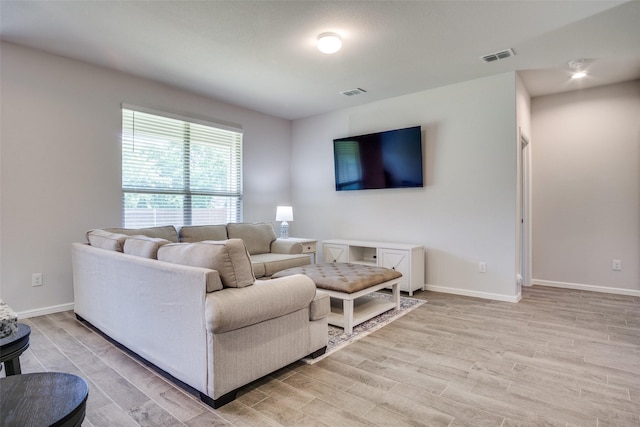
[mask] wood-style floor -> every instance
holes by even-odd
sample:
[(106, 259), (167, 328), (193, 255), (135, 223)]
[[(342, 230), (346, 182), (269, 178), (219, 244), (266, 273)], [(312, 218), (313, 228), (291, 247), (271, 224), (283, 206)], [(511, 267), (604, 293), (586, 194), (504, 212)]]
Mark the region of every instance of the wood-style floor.
[(516, 304), (421, 291), (415, 295), (429, 302), (380, 330), (311, 366), (298, 362), (243, 389), (237, 400), (215, 411), (75, 319), (71, 311), (24, 320), (32, 328), (30, 349), (21, 357), (23, 372), (60, 371), (78, 374), (88, 380), (90, 391), (84, 426), (227, 426), (416, 426), (640, 426), (640, 298), (543, 287), (524, 288), (522, 301)]

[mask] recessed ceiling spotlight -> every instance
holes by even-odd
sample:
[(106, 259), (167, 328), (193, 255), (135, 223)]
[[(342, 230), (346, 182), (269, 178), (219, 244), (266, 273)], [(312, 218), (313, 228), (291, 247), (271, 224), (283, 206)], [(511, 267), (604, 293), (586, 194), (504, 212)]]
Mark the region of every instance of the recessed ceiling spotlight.
[(331, 32), (327, 32), (319, 35), (317, 39), (317, 46), (320, 51), (326, 54), (332, 54), (340, 50), (342, 46), (342, 41), (340, 36), (336, 33)]
[(574, 79), (579, 79), (585, 77), (587, 74), (585, 68), (585, 63), (584, 59), (577, 59), (575, 60), (569, 61), (568, 65), (572, 72), (571, 78)]

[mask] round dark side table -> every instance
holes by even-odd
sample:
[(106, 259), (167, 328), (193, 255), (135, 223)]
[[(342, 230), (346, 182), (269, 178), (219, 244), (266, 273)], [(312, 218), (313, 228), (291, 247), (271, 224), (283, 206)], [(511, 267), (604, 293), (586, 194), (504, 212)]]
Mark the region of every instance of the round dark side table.
[(66, 373), (43, 372), (19, 375), (15, 375), (0, 379), (0, 426), (6, 427), (17, 426), (81, 426), (84, 419), (88, 394), (88, 386), (85, 380), (78, 376)]
[(29, 339), (31, 330), (29, 326), (18, 322), (16, 333), (0, 338), (0, 363), (4, 362), (7, 376), (20, 374), (21, 372), (19, 357), (29, 346)]

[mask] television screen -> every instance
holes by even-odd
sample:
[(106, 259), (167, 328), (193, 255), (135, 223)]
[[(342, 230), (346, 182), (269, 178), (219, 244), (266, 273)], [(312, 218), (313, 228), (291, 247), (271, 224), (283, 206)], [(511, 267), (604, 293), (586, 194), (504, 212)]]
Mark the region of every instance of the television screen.
[(395, 188), (423, 187), (423, 166), (421, 132), (421, 126), (412, 127), (364, 135), (334, 139), (334, 159), (336, 191)]

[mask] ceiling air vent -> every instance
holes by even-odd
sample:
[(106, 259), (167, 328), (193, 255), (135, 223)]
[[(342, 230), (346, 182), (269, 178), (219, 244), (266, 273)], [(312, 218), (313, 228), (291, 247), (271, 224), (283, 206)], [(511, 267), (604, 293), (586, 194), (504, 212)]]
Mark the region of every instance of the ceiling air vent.
[(488, 63), (493, 62), (498, 60), (502, 60), (508, 58), (512, 56), (515, 56), (515, 52), (511, 49), (506, 49), (508, 50), (505, 50), (486, 55), (482, 57), (483, 61)]
[(339, 92), (343, 95), (348, 96), (352, 96), (362, 94), (368, 92), (364, 89), (360, 88), (356, 88), (354, 89), (341, 92)]

